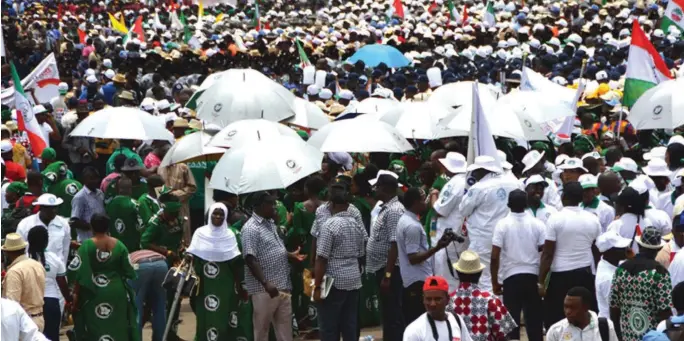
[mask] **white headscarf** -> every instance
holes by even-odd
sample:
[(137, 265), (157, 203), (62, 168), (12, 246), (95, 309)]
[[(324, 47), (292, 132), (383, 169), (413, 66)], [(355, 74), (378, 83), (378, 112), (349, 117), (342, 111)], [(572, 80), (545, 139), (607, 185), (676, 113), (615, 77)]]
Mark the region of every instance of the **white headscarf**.
[(228, 211), (227, 207), (221, 203), (215, 203), (210, 207), (209, 214), (209, 224), (199, 228), (195, 232), (189, 247), (187, 251), (192, 254), (206, 261), (215, 262), (223, 262), (233, 259), (241, 254), (238, 247), (236, 238), (234, 233), (229, 229), (225, 219), (221, 225), (216, 226), (212, 224), (211, 216), (216, 209), (222, 209), (227, 220)]

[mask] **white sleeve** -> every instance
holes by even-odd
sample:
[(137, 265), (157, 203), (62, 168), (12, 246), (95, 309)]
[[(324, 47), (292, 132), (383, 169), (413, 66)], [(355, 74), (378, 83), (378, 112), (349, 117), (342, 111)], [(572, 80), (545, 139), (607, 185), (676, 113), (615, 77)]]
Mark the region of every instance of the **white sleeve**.
[(505, 228), (506, 226), (505, 222), (505, 218), (497, 222), (493, 232), (492, 245), (503, 249), (504, 245)]
[(549, 186), (545, 189), (544, 194), (542, 199), (546, 204), (555, 208), (559, 210), (563, 208), (562, 202), (559, 194), (558, 193), (558, 188), (555, 183), (555, 182), (551, 180), (545, 179)]
[[(612, 321), (613, 320), (608, 319), (607, 321), (609, 326), (609, 341), (619, 341), (619, 340), (616, 333), (614, 325)], [(548, 341), (548, 339), (546, 340)]]
[(63, 256), (62, 261), (66, 263), (69, 258), (69, 254), (71, 241), (71, 237), (70, 226), (67, 220), (61, 217), (57, 218), (61, 219), (63, 224), (64, 224), (65, 232), (63, 242), (63, 255), (59, 256)]
[[(556, 325), (552, 325), (549, 329), (546, 335), (545, 341), (559, 341), (560, 339), (560, 327)], [(612, 339), (609, 341), (618, 341), (616, 340), (612, 340)], [(609, 322), (610, 324), (610, 319)]]
[(669, 270), (673, 288), (680, 282), (684, 281), (684, 270), (682, 267), (682, 263), (684, 260), (684, 253), (678, 252), (671, 263), (668, 270)]
[(444, 188), (440, 191), (438, 199), (433, 206), (434, 210), (441, 216), (448, 216), (452, 212), (458, 208), (457, 203), (458, 205), (460, 196), (455, 193), (459, 186), (454, 186), (453, 182), (449, 181)]
[(419, 320), (424, 317), (422, 316), (407, 326), (403, 334), (403, 341), (425, 341), (423, 337), (420, 332), (420, 324)]
[(558, 233), (556, 225), (556, 220), (557, 220), (555, 215), (552, 215), (547, 222), (547, 227), (545, 231), (545, 240), (554, 241), (558, 240), (557, 239), (557, 233)]
[(463, 198), (459, 206), (459, 210), (464, 217), (469, 217), (480, 203), (485, 193), (484, 189), (475, 186), (471, 187)]
[(17, 312), (16, 317), (20, 320), (18, 321), (19, 327), (19, 341), (43, 341), (48, 339), (39, 331), (38, 327), (35, 323), (29, 316), (21, 307), (17, 307)]

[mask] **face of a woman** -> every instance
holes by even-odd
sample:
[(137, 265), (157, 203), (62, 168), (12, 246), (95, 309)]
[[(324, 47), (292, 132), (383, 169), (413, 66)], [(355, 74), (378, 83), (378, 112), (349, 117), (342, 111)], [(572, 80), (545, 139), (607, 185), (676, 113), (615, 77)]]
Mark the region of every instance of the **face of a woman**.
[(211, 219), (212, 225), (217, 226), (221, 226), (225, 220), (225, 214), (223, 210), (219, 208), (218, 208), (213, 211), (211, 215)]

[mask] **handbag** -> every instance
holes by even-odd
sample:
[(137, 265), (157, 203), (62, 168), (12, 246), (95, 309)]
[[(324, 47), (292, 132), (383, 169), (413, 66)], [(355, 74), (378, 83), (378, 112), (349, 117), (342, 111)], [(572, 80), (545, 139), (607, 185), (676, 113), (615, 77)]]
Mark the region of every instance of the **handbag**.
[(165, 276), (162, 287), (168, 291), (176, 292), (180, 283), (182, 277), (185, 279), (181, 293), (182, 296), (188, 297), (197, 294), (199, 289), (199, 279), (195, 273), (192, 265), (192, 261), (188, 263), (184, 258), (179, 266), (170, 268)]

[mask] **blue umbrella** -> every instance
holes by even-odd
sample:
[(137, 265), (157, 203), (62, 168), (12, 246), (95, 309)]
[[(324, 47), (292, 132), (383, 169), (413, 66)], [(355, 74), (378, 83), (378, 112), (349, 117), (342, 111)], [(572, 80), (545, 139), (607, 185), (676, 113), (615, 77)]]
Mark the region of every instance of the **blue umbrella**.
[(374, 44), (370, 45), (367, 45), (358, 50), (349, 60), (350, 62), (354, 63), (361, 59), (368, 67), (374, 67), (384, 62), (388, 67), (397, 68), (408, 66), (410, 62), (401, 52), (392, 46), (380, 44)]

